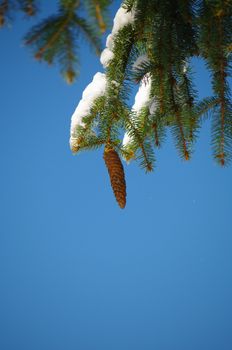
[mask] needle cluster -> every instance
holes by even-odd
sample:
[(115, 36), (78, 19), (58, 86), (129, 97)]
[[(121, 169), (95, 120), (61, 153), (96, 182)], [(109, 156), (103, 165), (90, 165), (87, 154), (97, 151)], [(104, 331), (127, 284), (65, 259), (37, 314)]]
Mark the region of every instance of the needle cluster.
[[(106, 47), (101, 56), (101, 61), (105, 70), (105, 76), (106, 82), (104, 92), (91, 101), (91, 107), (79, 124), (73, 117), (71, 129), (75, 139), (76, 150), (97, 148), (105, 145), (119, 154), (128, 161), (136, 159), (147, 172), (153, 170), (155, 163), (155, 152), (163, 144), (167, 130), (171, 131), (178, 152), (181, 158), (187, 161), (191, 158), (199, 129), (205, 116), (209, 115), (212, 120), (212, 146), (214, 159), (222, 166), (228, 164), (232, 157), (232, 112), (231, 93), (229, 82), (231, 75), (232, 41), (232, 0), (125, 0), (122, 4), (115, 17), (112, 32), (107, 38)], [(203, 58), (210, 72), (213, 91), (213, 95), (201, 101), (197, 98), (197, 92), (194, 83), (194, 78), (191, 68), (191, 61), (193, 57)], [(139, 84), (133, 107), (127, 106), (133, 84)]]

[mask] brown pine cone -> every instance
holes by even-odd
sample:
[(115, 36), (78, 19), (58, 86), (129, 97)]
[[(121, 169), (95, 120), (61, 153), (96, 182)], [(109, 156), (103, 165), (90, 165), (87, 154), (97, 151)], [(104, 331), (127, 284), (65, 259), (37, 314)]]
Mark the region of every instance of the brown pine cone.
[(104, 151), (104, 159), (110, 178), (112, 188), (114, 192), (115, 197), (118, 203), (121, 208), (124, 208), (126, 204), (126, 185), (124, 171), (122, 163), (117, 153), (114, 149), (106, 147)]

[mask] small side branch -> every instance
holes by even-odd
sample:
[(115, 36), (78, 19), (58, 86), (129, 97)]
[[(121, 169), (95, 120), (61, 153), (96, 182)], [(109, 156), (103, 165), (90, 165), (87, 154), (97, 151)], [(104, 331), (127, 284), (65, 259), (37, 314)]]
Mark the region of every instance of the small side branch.
[(95, 9), (96, 17), (101, 33), (104, 33), (106, 30), (106, 25), (102, 15), (102, 11), (100, 7), (99, 2), (95, 0), (94, 2), (95, 4)]

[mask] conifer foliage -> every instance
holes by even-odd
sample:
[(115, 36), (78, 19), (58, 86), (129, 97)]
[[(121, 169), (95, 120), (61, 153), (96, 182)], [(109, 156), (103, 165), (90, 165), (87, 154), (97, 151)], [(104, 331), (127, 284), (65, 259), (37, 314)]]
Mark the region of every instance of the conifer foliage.
[(12, 14), (16, 11), (20, 11), (24, 13), (28, 16), (34, 16), (37, 12), (37, 5), (35, 0), (1, 0), (0, 3), (0, 27), (2, 27), (8, 23), (11, 19), (12, 18)]
[[(73, 83), (78, 74), (79, 67), (78, 56), (79, 58), (78, 45), (80, 36), (84, 37), (86, 41), (90, 43), (90, 46), (94, 48), (97, 53), (100, 53), (101, 44), (100, 39), (100, 34), (106, 30), (108, 23), (107, 10), (112, 0), (57, 0), (58, 6), (57, 13), (50, 16), (32, 27), (25, 36), (25, 44), (32, 49), (34, 56), (37, 60), (44, 61), (50, 64), (57, 63), (60, 65), (62, 74), (68, 83)], [(38, 4), (37, 0), (0, 0), (0, 27), (6, 25), (12, 18), (13, 13), (18, 10), (23, 12), (28, 16), (34, 16), (38, 11)]]
[[(212, 149), (215, 160), (222, 166), (228, 164), (232, 156), (232, 112), (231, 93), (228, 80), (231, 76), (232, 38), (232, 0), (125, 0), (116, 14), (112, 31), (108, 38), (100, 59), (106, 73), (97, 73), (92, 82), (87, 87), (72, 117), (70, 144), (73, 153), (105, 146), (104, 157), (110, 175), (112, 187), (119, 205), (123, 208), (125, 204), (123, 185), (118, 187), (116, 177), (120, 178), (121, 185), (124, 178), (121, 170), (117, 172), (115, 168), (121, 169), (118, 154), (128, 161), (136, 159), (147, 172), (153, 170), (155, 162), (155, 152), (163, 144), (167, 130), (171, 131), (179, 155), (186, 161), (191, 158), (199, 129), (205, 116), (209, 116), (212, 121)], [(211, 74), (213, 95), (199, 102), (191, 68), (192, 57), (202, 57)], [(129, 109), (128, 102), (132, 84), (139, 84), (134, 105)], [(122, 139), (122, 132), (126, 133)], [(118, 175), (112, 177), (114, 172)]]
[[(70, 135), (70, 146), (73, 153), (104, 147), (104, 159), (109, 172), (112, 188), (121, 209), (126, 205), (126, 188), (123, 168), (119, 156), (129, 162), (136, 159), (147, 172), (154, 170), (157, 149), (164, 143), (167, 130), (171, 131), (176, 148), (181, 158), (187, 162), (191, 158), (199, 130), (205, 117), (210, 117), (212, 128), (212, 147), (213, 157), (220, 166), (228, 165), (232, 157), (232, 113), (231, 90), (229, 84), (232, 66), (232, 0), (124, 0), (115, 16), (112, 31), (107, 37), (105, 49), (101, 53), (100, 59), (105, 73), (98, 72), (84, 91), (81, 99), (72, 117)], [(67, 82), (72, 83), (78, 74), (79, 65), (78, 58), (79, 54), (78, 49), (79, 37), (83, 35), (96, 51), (100, 52), (100, 36), (108, 27), (107, 12), (112, 0), (57, 0), (58, 7), (57, 12), (31, 28), (25, 37), (25, 42), (32, 50), (35, 58), (50, 64), (58, 63)], [(0, 0), (0, 28), (12, 21), (14, 11), (21, 11), (29, 17), (34, 16), (39, 10), (37, 0)], [(191, 67), (193, 57), (203, 59), (211, 77), (213, 95), (199, 101), (194, 83), (194, 77)], [(128, 103), (132, 88), (138, 86), (134, 104), (131, 108)]]

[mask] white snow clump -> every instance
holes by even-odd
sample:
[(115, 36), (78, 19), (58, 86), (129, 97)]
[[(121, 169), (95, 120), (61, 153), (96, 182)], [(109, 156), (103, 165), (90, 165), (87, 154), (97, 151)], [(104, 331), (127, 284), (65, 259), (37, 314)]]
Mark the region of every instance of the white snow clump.
[(140, 67), (143, 63), (149, 63), (149, 59), (147, 55), (148, 54), (145, 54), (141, 55), (137, 58), (132, 67), (133, 72), (134, 71)]
[(106, 47), (102, 52), (100, 57), (100, 61), (104, 68), (106, 68), (111, 60), (114, 58), (114, 54), (110, 49)]
[(156, 97), (154, 97), (151, 101), (149, 106), (149, 110), (150, 114), (154, 114), (156, 112), (158, 104)]
[(135, 102), (132, 108), (132, 111), (134, 111), (137, 113), (139, 113), (143, 107), (145, 107), (148, 105), (150, 92), (151, 88), (151, 80), (148, 76), (148, 78), (145, 76), (141, 82), (139, 89), (135, 97)]
[(134, 11), (130, 11), (128, 12), (125, 8), (121, 7), (120, 7), (116, 14), (114, 18), (114, 23), (112, 31), (113, 36), (114, 35), (116, 35), (119, 30), (120, 30), (125, 26), (129, 24), (133, 23), (134, 19)]
[[(141, 82), (139, 89), (135, 97), (135, 102), (132, 108), (132, 111), (136, 112), (136, 114), (139, 114), (142, 108), (148, 106), (149, 102), (150, 93), (151, 89), (151, 80), (150, 78), (145, 76)], [(122, 143), (124, 147), (128, 146), (131, 142), (132, 140), (131, 136), (129, 136), (127, 132), (124, 135), (123, 142), (124, 143)]]
[(100, 57), (100, 61), (102, 64), (104, 68), (106, 68), (114, 57), (113, 49), (114, 45), (114, 39), (118, 32), (125, 26), (131, 23), (133, 23), (134, 19), (134, 12), (131, 11), (127, 12), (127, 10), (122, 7), (120, 7), (116, 14), (114, 18), (114, 22), (113, 27), (111, 34), (109, 34), (106, 40), (106, 47), (102, 52)]
[(185, 61), (183, 67), (183, 73), (186, 74), (188, 70), (189, 66), (189, 62), (187, 61)]
[(83, 92), (82, 97), (73, 114), (71, 119), (70, 138), (70, 146), (73, 152), (78, 145), (78, 138), (76, 132), (78, 126), (84, 126), (83, 118), (88, 115), (89, 115), (94, 102), (96, 99), (104, 94), (106, 90), (107, 81), (106, 80), (106, 74), (98, 72), (95, 75), (91, 83), (87, 86)]

